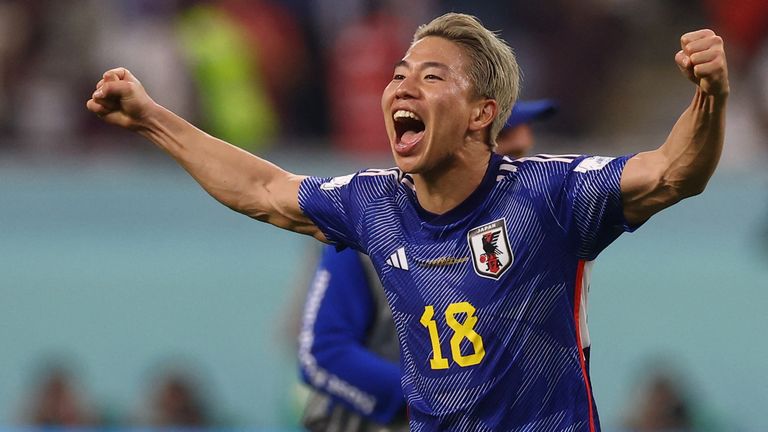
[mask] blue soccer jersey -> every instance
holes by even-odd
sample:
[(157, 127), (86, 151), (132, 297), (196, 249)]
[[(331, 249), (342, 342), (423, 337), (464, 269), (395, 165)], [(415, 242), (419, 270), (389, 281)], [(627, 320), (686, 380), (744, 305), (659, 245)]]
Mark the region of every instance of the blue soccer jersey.
[(368, 253), (381, 279), (394, 316), (401, 349), (402, 384), (409, 407), (411, 429), (415, 431), (598, 431), (599, 425), (588, 376), (588, 335), (586, 329), (586, 294), (590, 260), (628, 228), (623, 215), (620, 187), (621, 173), (629, 157), (559, 156), (542, 155), (514, 160), (492, 154), (486, 175), (476, 190), (458, 207), (442, 215), (429, 214), (419, 206), (411, 177), (396, 169), (367, 170), (343, 177), (304, 179), (298, 197), (302, 209), (332, 242)]

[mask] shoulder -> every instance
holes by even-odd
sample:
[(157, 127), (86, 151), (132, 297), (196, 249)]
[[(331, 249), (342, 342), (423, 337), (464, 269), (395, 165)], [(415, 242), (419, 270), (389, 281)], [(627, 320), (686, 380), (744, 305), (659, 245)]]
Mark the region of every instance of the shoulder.
[(503, 157), (498, 167), (497, 181), (511, 181), (522, 182), (523, 184), (538, 183), (544, 180), (557, 176), (562, 177), (585, 156), (573, 154), (556, 155), (546, 154), (537, 154), (537, 155), (513, 159), (507, 156)]
[(319, 201), (329, 199), (333, 201), (345, 201), (349, 200), (358, 201), (367, 201), (386, 196), (394, 196), (398, 188), (402, 188), (407, 181), (408, 176), (404, 175), (399, 169), (391, 168), (389, 169), (366, 169), (350, 174), (331, 177), (305, 177), (301, 184), (299, 194), (300, 203)]
[(568, 154), (561, 155), (540, 154), (510, 161), (515, 167), (519, 177), (525, 182), (532, 182), (537, 183), (543, 181), (559, 183), (567, 179), (577, 182), (606, 177), (614, 177), (620, 174), (626, 162), (632, 155), (621, 156), (617, 157), (609, 156)]
[(568, 170), (568, 168), (576, 162), (583, 159), (586, 156), (577, 154), (562, 154), (558, 155), (548, 154), (539, 154), (512, 160), (512, 164), (521, 170), (526, 171), (540, 170), (563, 171)]
[(590, 171), (600, 170), (615, 161), (620, 162), (630, 159), (632, 155), (616, 157), (611, 156), (589, 155), (567, 154), (560, 155), (540, 154), (535, 156), (525, 157), (510, 162), (520, 168), (532, 170), (573, 171), (579, 173), (584, 173)]
[(338, 189), (364, 187), (374, 187), (384, 189), (395, 187), (406, 177), (398, 168), (390, 168), (388, 169), (365, 169), (351, 174), (321, 179), (318, 179), (317, 184), (320, 189), (328, 191)]

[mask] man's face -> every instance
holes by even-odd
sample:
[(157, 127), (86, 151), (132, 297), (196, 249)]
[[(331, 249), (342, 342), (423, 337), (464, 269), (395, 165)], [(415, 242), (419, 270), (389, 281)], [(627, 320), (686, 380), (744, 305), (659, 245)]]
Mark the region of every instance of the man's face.
[(382, 94), (382, 107), (391, 148), (398, 167), (408, 173), (424, 173), (442, 166), (464, 142), (472, 112), (479, 99), (473, 96), (473, 89), (466, 71), (468, 59), (463, 49), (454, 43), (440, 37), (426, 37), (413, 44), (404, 57), (395, 67), (393, 78)]

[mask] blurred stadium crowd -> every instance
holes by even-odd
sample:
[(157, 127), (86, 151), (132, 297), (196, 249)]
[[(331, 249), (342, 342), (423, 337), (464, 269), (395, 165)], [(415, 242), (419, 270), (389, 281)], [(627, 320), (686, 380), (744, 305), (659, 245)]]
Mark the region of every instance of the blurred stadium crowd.
[[(73, 370), (62, 364), (51, 364), (41, 372), (35, 385), (22, 406), (19, 421), (26, 426), (49, 428), (121, 428), (144, 427), (179, 429), (224, 428), (234, 426), (215, 416), (214, 401), (210, 401), (201, 377), (179, 365), (164, 369), (150, 377), (151, 385), (147, 390), (146, 401), (129, 413), (113, 413), (103, 410), (84, 389)], [(664, 431), (693, 432), (722, 431), (723, 424), (696, 406), (697, 402), (680, 373), (662, 364), (657, 364), (643, 372), (643, 378), (638, 382), (625, 413), (620, 427), (611, 430), (642, 432)]]
[[(498, 29), (516, 51), (524, 72), (523, 98), (552, 98), (560, 101), (560, 114), (548, 123), (542, 142), (548, 152), (558, 151), (618, 154), (627, 148), (636, 150), (655, 146), (690, 98), (690, 89), (681, 84), (673, 60), (681, 33), (702, 26), (712, 26), (726, 39), (733, 85), (725, 159), (737, 165), (765, 157), (768, 143), (768, 4), (763, 0), (513, 0), (509, 1), (405, 0), (0, 0), (0, 162), (68, 158), (95, 160), (122, 152), (164, 157), (145, 143), (92, 117), (83, 106), (100, 74), (107, 68), (122, 65), (132, 70), (159, 102), (205, 130), (253, 152), (309, 149), (367, 156), (388, 153), (379, 104), (382, 89), (391, 76), (392, 67), (406, 49), (416, 26), (447, 10), (476, 14), (489, 28)], [(208, 426), (216, 424), (207, 414), (205, 396), (196, 386), (193, 377), (171, 372), (155, 380), (142, 413), (115, 419), (94, 409), (93, 401), (79, 391), (76, 374), (55, 366), (41, 373), (19, 413), (19, 423), (34, 425), (90, 426), (108, 423), (167, 426)], [(686, 430), (693, 425), (683, 392), (673, 377), (662, 375), (648, 379), (625, 423), (630, 430)]]
[(688, 97), (687, 87), (681, 86), (672, 61), (680, 34), (693, 28), (710, 25), (726, 38), (734, 83), (731, 122), (742, 141), (738, 147), (748, 160), (763, 140), (768, 123), (768, 43), (768, 5), (760, 0), (679, 0), (674, 2), (627, 0), (552, 0), (507, 2), (444, 0), (66, 0), (7, 0), (0, 3), (0, 155), (99, 154), (116, 150), (145, 151), (148, 145), (136, 145), (126, 134), (102, 125), (82, 107), (101, 71), (120, 64), (134, 71), (158, 101), (211, 133), (253, 151), (305, 146), (367, 152), (387, 152), (379, 105), (380, 93), (416, 26), (444, 11), (456, 10), (477, 15), (489, 28), (498, 29), (516, 50), (524, 72), (523, 98), (551, 97), (560, 101), (562, 112), (547, 128), (573, 152), (574, 145), (588, 151), (613, 150), (629, 137), (654, 138), (666, 131)]
[(199, 371), (182, 370), (180, 363), (149, 377), (151, 385), (147, 390), (146, 400), (138, 406), (119, 413), (109, 412), (87, 393), (72, 365), (57, 362), (48, 365), (40, 371), (26, 400), (21, 401), (18, 423), (27, 426), (75, 428), (94, 428), (138, 426), (199, 428), (221, 425), (213, 416), (207, 401), (207, 396)]

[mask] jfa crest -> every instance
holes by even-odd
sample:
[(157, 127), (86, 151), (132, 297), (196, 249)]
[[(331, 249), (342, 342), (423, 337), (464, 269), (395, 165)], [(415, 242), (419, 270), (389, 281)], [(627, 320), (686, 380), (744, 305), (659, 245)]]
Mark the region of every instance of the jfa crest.
[(471, 229), (467, 235), (468, 242), (472, 253), (472, 260), (475, 272), (479, 275), (487, 278), (498, 279), (507, 268), (509, 268), (513, 261), (513, 256), (507, 234), (506, 223), (504, 218), (502, 218), (479, 227)]

